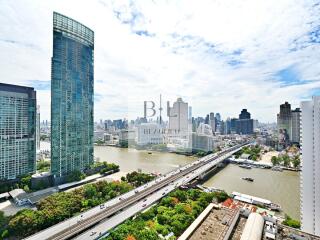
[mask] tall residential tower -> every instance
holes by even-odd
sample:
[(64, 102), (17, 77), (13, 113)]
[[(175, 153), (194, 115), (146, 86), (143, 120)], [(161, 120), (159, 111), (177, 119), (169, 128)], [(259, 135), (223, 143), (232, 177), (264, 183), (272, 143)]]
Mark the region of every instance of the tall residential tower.
[(301, 102), (301, 141), (302, 163), (302, 171), (300, 174), (301, 185), (300, 194), (301, 210), (300, 208), (301, 216), (302, 230), (316, 235), (320, 235), (320, 96), (316, 96), (310, 101), (305, 101)]
[(33, 88), (0, 83), (0, 180), (14, 179), (19, 176), (35, 172), (36, 166), (36, 93)]
[(57, 177), (67, 175), (71, 172), (77, 170), (82, 170), (93, 163), (93, 111), (94, 59), (94, 33), (91, 29), (72, 19), (55, 12), (53, 14), (53, 46), (51, 86), (51, 171)]

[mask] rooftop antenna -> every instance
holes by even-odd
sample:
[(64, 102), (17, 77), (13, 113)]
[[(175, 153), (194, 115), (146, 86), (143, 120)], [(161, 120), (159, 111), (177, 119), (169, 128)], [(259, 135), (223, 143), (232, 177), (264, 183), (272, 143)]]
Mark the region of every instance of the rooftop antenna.
[(159, 110), (160, 114), (160, 120), (159, 118), (160, 124), (161, 126), (162, 123), (162, 109), (163, 111), (162, 104), (162, 97), (160, 93), (160, 106)]

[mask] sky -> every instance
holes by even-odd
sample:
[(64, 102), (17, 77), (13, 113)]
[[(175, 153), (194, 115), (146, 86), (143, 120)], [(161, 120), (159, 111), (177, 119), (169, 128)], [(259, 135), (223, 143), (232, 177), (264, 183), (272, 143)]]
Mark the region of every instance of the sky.
[(293, 107), (298, 107), (301, 100), (309, 100), (311, 96), (320, 94), (320, 1), (306, 0), (200, 0), (169, 0), (89, 0), (0, 0), (0, 82), (34, 87), (37, 91), (38, 102), (41, 112), (41, 119), (50, 119), (50, 90), (52, 43), (52, 22), (53, 10), (83, 23), (95, 32), (94, 67), (94, 120), (125, 118), (134, 119), (138, 116), (143, 116), (143, 101), (154, 101), (158, 107), (160, 93), (165, 107), (168, 100), (171, 104), (180, 96), (192, 106), (193, 116), (204, 116), (210, 112), (220, 112), (223, 119), (230, 117), (237, 117), (242, 108), (247, 108), (253, 118), (263, 122), (275, 122), (280, 103), (289, 101)]

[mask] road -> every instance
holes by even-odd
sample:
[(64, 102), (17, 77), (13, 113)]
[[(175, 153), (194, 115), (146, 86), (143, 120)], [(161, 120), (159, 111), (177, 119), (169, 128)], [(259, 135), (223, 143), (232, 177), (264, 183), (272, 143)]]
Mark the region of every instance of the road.
[(51, 240), (69, 239), (83, 232), (84, 232), (75, 239), (95, 239), (99, 237), (99, 233), (104, 233), (135, 214), (141, 211), (160, 199), (167, 194), (181, 185), (190, 181), (222, 161), (229, 156), (240, 149), (244, 145), (236, 146), (215, 154), (211, 154), (178, 169), (170, 172), (140, 187), (109, 201), (104, 204), (91, 209), (78, 216), (73, 217), (44, 230), (25, 239), (32, 240), (46, 239)]

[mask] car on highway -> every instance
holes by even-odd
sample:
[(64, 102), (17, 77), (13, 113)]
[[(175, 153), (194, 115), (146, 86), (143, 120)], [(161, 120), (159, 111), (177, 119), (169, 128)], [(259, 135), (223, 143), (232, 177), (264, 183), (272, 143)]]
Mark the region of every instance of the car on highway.
[(142, 201), (145, 202), (147, 201), (147, 198), (146, 198)]
[(146, 207), (147, 204), (143, 204), (142, 207)]
[(163, 192), (162, 195), (165, 195), (165, 192)]
[(90, 235), (91, 236), (95, 235), (97, 232), (93, 231), (92, 231)]

